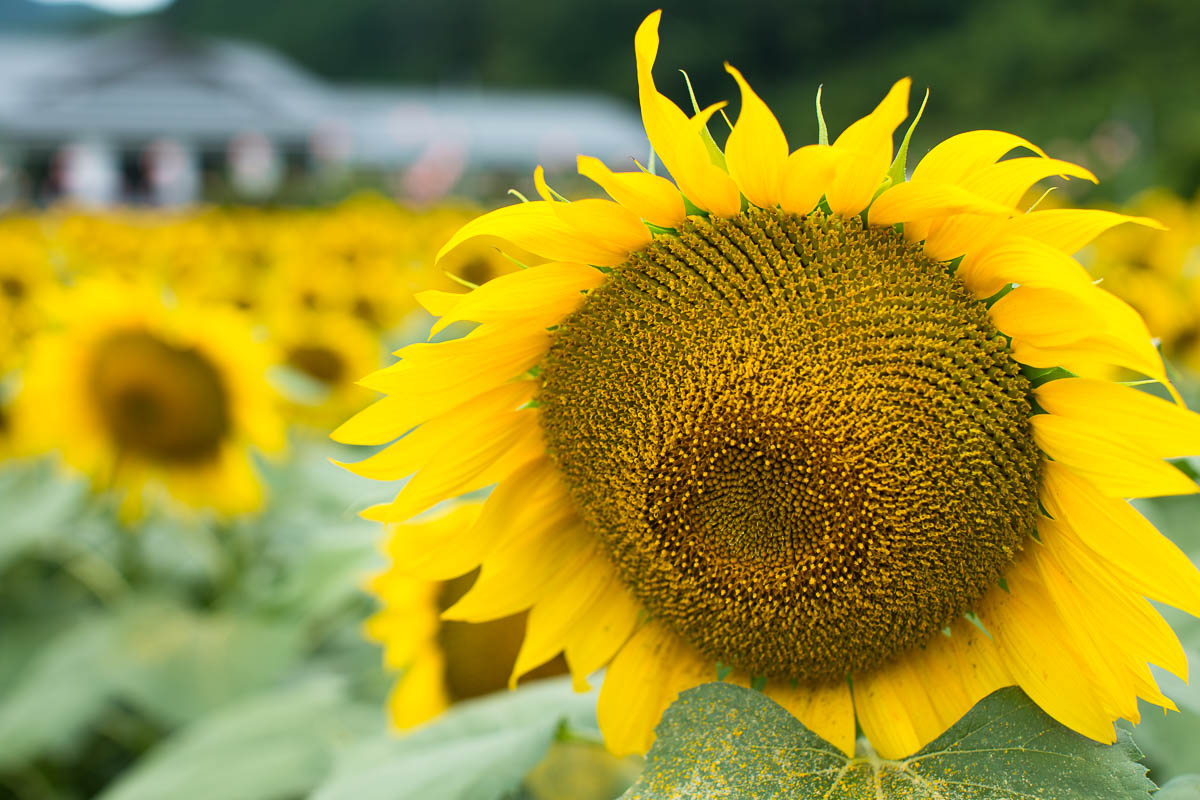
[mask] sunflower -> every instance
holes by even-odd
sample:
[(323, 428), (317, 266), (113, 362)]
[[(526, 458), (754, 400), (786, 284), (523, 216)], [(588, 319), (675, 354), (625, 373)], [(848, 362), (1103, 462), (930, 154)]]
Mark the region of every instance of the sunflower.
[[(471, 572), (448, 581), (429, 581), (406, 574), (404, 567), (410, 538), (422, 536), (439, 538), (473, 524), (480, 512), (479, 503), (464, 503), (422, 523), (394, 526), (382, 549), (392, 563), (370, 580), (368, 588), (382, 606), (364, 625), (365, 637), (384, 646), (384, 667), (403, 672), (388, 699), (389, 717), (396, 728), (407, 729), (435, 717), (453, 703), (494, 692), (517, 683), (511, 672), (525, 632), (526, 616), (523, 612), (478, 624), (440, 620), (438, 615), (466, 593), (477, 576)], [(560, 659), (554, 659), (524, 676), (536, 679), (566, 672)]]
[(55, 285), (56, 278), (48, 249), (34, 221), (28, 218), (17, 217), (3, 221), (0, 225), (0, 335), (7, 339), (0, 347), (0, 372), (19, 363), (26, 342), (42, 323), (44, 297), (48, 289)]
[(614, 198), (561, 202), (536, 173), (541, 200), (495, 210), (463, 226), (441, 253), (483, 238), (529, 267), (464, 294), (430, 293), (421, 298), (442, 327), (459, 320), (478, 323), (462, 340), (411, 345), (363, 384), (388, 395), (334, 432), (345, 443), (395, 443), (349, 468), (377, 480), (411, 476), (394, 501), (363, 512), (371, 520), (402, 521), (445, 499), (495, 484), (475, 524), (407, 541), (409, 572), (433, 580), (481, 569), (472, 590), (444, 613), (448, 619), (480, 621), (529, 609), (516, 676), (562, 652), (577, 682), (607, 664), (597, 712), (608, 745), (616, 754), (646, 750), (663, 709), (686, 687), (722, 678), (758, 687), (825, 739), (852, 753), (858, 724), (881, 757), (914, 753), (996, 688), (1016, 684), (1057, 720), (1094, 740), (1112, 742), (1115, 718), (1137, 719), (1138, 696), (1171, 709), (1146, 664), (1186, 674), (1182, 646), (1146, 598), (1200, 613), (1200, 573), (1125, 500), (1198, 491), (1196, 485), (1165, 459), (1200, 451), (1200, 418), (1179, 406), (1128, 386), (1071, 376), (1062, 364), (1113, 364), (1168, 386), (1163, 365), (1137, 312), (1098, 287), (1070, 255), (1107, 228), (1135, 219), (1099, 210), (1021, 210), (1016, 204), (1037, 181), (1054, 176), (1094, 177), (1010, 133), (976, 130), (940, 142), (907, 177), (904, 164), (911, 127), (893, 156), (893, 134), (907, 115), (910, 80), (897, 81), (877, 108), (836, 137), (791, 150), (777, 119), (733, 66), (742, 104), (722, 151), (705, 129), (720, 103), (688, 115), (655, 88), (659, 11), (640, 26), (634, 42), (641, 109), (650, 144), (674, 181), (646, 171), (615, 172), (594, 158), (580, 157), (579, 170)]
[(43, 334), (35, 343), (14, 411), (15, 427), (27, 450), (60, 452), (65, 463), (88, 476), (97, 489), (115, 491), (123, 518), (133, 519), (144, 513), (147, 495), (161, 490), (182, 505), (227, 514), (250, 512), (262, 506), (262, 492), (249, 447), (272, 453), (283, 447), (283, 431), (266, 378), (271, 351), (257, 339), (241, 316), (227, 309), (168, 305), (152, 290), (115, 281), (93, 281), (68, 291), (60, 301), (64, 324)]
[(1158, 190), (1139, 197), (1132, 205), (1132, 211), (1151, 215), (1167, 224), (1166, 234), (1131, 227), (1104, 239), (1091, 249), (1091, 270), (1103, 279), (1105, 287), (1129, 303), (1143, 315), (1151, 332), (1160, 339), (1164, 356), (1200, 374), (1200, 205), (1197, 200), (1189, 203), (1167, 191)]
[(333, 424), (367, 405), (373, 396), (355, 382), (360, 375), (379, 367), (381, 352), (379, 339), (362, 321), (345, 314), (285, 308), (274, 313), (271, 325), (271, 336), (287, 366), (304, 376), (312, 390), (294, 399), (291, 416), (297, 420), (327, 431)]

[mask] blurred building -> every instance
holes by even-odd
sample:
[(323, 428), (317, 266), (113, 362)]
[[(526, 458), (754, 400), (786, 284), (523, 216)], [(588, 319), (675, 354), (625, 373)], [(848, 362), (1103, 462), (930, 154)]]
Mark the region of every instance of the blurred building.
[(22, 199), (40, 203), (63, 199), (96, 206), (120, 202), (179, 206), (213, 194), (249, 199), (269, 199), (285, 185), (329, 173), (385, 176), (392, 189), (415, 200), (435, 199), (479, 173), (527, 174), (536, 165), (569, 166), (578, 152), (594, 153), (618, 165), (645, 155), (648, 146), (637, 115), (625, 105), (604, 97), (506, 92), (344, 86), (326, 83), (261, 46), (226, 40), (182, 38), (156, 26), (138, 26), (91, 36), (0, 35), (0, 203)]

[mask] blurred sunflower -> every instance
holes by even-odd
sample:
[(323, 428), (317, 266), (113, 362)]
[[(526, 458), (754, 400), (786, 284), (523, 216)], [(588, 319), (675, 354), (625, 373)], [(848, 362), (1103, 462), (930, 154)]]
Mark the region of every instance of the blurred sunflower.
[(1164, 356), (1200, 374), (1200, 202), (1188, 202), (1164, 190), (1156, 190), (1139, 197), (1131, 206), (1131, 212), (1152, 215), (1168, 227), (1164, 234), (1131, 227), (1105, 237), (1091, 250), (1092, 272), (1101, 277), (1106, 288), (1129, 303), (1143, 315), (1152, 334), (1160, 338)]
[[(367, 588), (377, 597), (382, 608), (365, 623), (366, 638), (383, 645), (385, 667), (403, 673), (388, 698), (389, 716), (396, 728), (407, 729), (435, 717), (452, 703), (491, 693), (516, 684), (512, 670), (526, 629), (524, 612), (477, 624), (440, 620), (438, 615), (464, 595), (477, 577), (472, 572), (447, 581), (433, 581), (410, 577), (405, 571), (409, 558), (432, 555), (414, 552), (413, 540), (428, 537), (437, 540), (470, 527), (479, 516), (479, 503), (464, 503), (432, 520), (417, 524), (394, 526), (382, 548), (390, 561), (389, 567), (372, 578)], [(554, 659), (529, 672), (525, 677), (537, 679), (566, 672), (562, 659)]]
[(414, 538), (404, 568), (411, 575), (440, 580), (480, 568), (470, 592), (443, 613), (448, 620), (481, 621), (529, 610), (516, 676), (563, 652), (577, 682), (607, 664), (597, 712), (607, 744), (617, 754), (647, 749), (662, 711), (683, 688), (725, 677), (759, 687), (823, 737), (852, 753), (857, 721), (879, 754), (892, 759), (920, 749), (996, 688), (1016, 684), (1060, 722), (1098, 741), (1114, 741), (1113, 719), (1137, 719), (1139, 696), (1170, 709), (1146, 663), (1186, 674), (1184, 650), (1146, 597), (1200, 613), (1200, 572), (1124, 500), (1198, 491), (1194, 483), (1164, 459), (1200, 452), (1200, 416), (1128, 386), (1067, 376), (1060, 364), (1118, 364), (1168, 386), (1160, 359), (1137, 312), (1096, 286), (1069, 253), (1120, 222), (1154, 223), (1099, 210), (1019, 210), (1018, 202), (1037, 181), (1054, 176), (1093, 177), (1012, 134), (982, 130), (950, 137), (905, 175), (906, 136), (893, 160), (893, 133), (907, 115), (909, 80), (897, 82), (879, 106), (833, 140), (791, 150), (774, 115), (732, 66), (743, 102), (722, 153), (704, 128), (721, 103), (689, 116), (656, 89), (651, 73), (658, 47), (658, 11), (644, 21), (634, 39), (641, 108), (650, 143), (675, 182), (644, 171), (616, 172), (584, 156), (579, 169), (614, 198), (560, 202), (536, 174), (541, 200), (493, 211), (463, 226), (441, 253), (482, 237), (529, 266), (465, 294), (429, 293), (421, 301), (440, 318), (433, 332), (462, 319), (479, 324), (465, 339), (401, 349), (401, 361), (362, 382), (388, 395), (334, 432), (342, 442), (392, 445), (349, 468), (377, 480), (411, 477), (393, 502), (365, 511), (368, 518), (400, 522), (447, 498), (496, 484), (476, 523)]
[(366, 324), (354, 317), (334, 312), (316, 312), (290, 308), (277, 311), (271, 324), (271, 337), (280, 351), (283, 363), (303, 375), (314, 390), (293, 398), (291, 416), (298, 421), (327, 431), (339, 421), (367, 405), (374, 395), (356, 383), (359, 376), (379, 367), (381, 351), (379, 339)]
[(48, 249), (33, 220), (28, 218), (12, 218), (0, 223), (0, 336), (7, 336), (7, 342), (0, 347), (0, 373), (18, 363), (25, 342), (41, 325), (44, 313), (43, 298), (47, 290), (55, 286), (56, 277)]
[(282, 427), (266, 377), (271, 351), (255, 338), (245, 319), (229, 309), (165, 305), (161, 297), (147, 288), (97, 279), (67, 292), (61, 299), (62, 326), (43, 333), (35, 343), (14, 410), (14, 427), (25, 448), (36, 451), (59, 451), (65, 463), (87, 475), (97, 489), (115, 491), (123, 518), (134, 518), (144, 513), (147, 496), (163, 489), (173, 500), (195, 509), (210, 509), (222, 515), (249, 512), (261, 507), (263, 493), (250, 453), (251, 445), (266, 453), (280, 450), (284, 444)]

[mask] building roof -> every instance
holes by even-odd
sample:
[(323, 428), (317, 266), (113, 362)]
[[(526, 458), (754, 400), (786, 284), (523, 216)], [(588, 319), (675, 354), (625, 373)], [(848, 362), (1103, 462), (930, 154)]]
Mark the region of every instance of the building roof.
[(118, 144), (136, 144), (166, 136), (202, 146), (222, 146), (239, 133), (258, 132), (284, 144), (305, 144), (322, 135), (339, 137), (351, 162), (378, 167), (409, 164), (433, 151), (461, 150), (470, 168), (526, 169), (537, 163), (563, 163), (581, 151), (618, 161), (645, 154), (649, 148), (638, 117), (628, 106), (607, 97), (459, 89), (452, 90), (344, 86), (327, 83), (264, 47), (234, 40), (183, 38), (155, 25), (138, 25), (92, 36), (0, 36), (0, 142), (28, 146), (54, 146), (70, 140), (96, 139)]

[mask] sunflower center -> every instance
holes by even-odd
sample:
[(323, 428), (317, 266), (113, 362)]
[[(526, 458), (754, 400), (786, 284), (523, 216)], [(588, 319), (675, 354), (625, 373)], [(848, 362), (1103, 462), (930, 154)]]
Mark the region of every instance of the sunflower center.
[(219, 372), (207, 358), (195, 349), (178, 347), (141, 330), (129, 330), (116, 333), (103, 340), (95, 350), (88, 379), (103, 422), (119, 448), (158, 461), (174, 463), (194, 463), (215, 457), (230, 428), (228, 396)]
[(12, 301), (17, 302), (23, 299), (27, 292), (27, 288), (24, 282), (17, 278), (10, 276), (6, 276), (0, 279), (0, 291)]
[(333, 349), (317, 345), (302, 345), (291, 348), (287, 354), (287, 363), (318, 381), (327, 385), (337, 384), (344, 376), (346, 366), (340, 354)]
[(618, 268), (557, 331), (542, 371), (541, 414), (551, 453), (586, 520), (603, 540), (627, 584), (648, 609), (707, 656), (758, 675), (823, 682), (869, 668), (914, 645), (967, 611), (993, 585), (1032, 530), (1037, 501), (1037, 453), (1030, 428), (1029, 386), (979, 301), (941, 264), (931, 261), (899, 234), (816, 213), (806, 218), (754, 210), (731, 219), (685, 224), (677, 237), (661, 237)]

